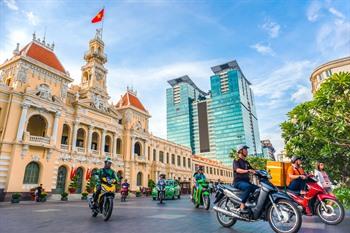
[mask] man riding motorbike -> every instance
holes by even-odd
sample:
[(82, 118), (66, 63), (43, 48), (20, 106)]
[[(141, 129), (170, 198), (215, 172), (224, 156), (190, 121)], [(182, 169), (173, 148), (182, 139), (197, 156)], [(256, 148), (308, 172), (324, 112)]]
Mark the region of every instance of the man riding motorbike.
[[(159, 179), (157, 183), (158, 190), (161, 190), (163, 186), (163, 188), (164, 188), (166, 184), (165, 180), (165, 176), (164, 174), (160, 174), (159, 177)], [(158, 200), (159, 198), (160, 192), (158, 192)]]
[[(197, 171), (195, 172), (193, 176), (194, 178), (194, 182), (195, 184), (193, 190), (195, 193), (196, 189), (198, 189), (199, 186), (197, 181), (202, 180), (206, 180), (206, 176), (203, 173), (203, 167), (201, 166), (199, 166)], [(197, 194), (198, 196), (200, 192), (197, 192)], [(197, 196), (197, 199), (201, 197)]]
[(108, 179), (113, 179), (117, 181), (119, 181), (119, 179), (114, 170), (112, 169), (111, 168), (112, 162), (111, 158), (109, 158), (107, 157), (104, 162), (104, 168), (98, 170), (94, 175), (95, 175), (96, 183), (96, 191), (93, 195), (94, 206), (96, 209), (98, 205), (97, 202), (98, 198), (101, 192), (101, 181), (103, 177), (106, 177)]
[(250, 194), (254, 192), (259, 187), (251, 183), (250, 184), (249, 173), (254, 174), (255, 174), (255, 171), (251, 166), (247, 160), (246, 162), (246, 158), (248, 155), (248, 150), (247, 150), (249, 147), (245, 145), (238, 145), (236, 150), (238, 155), (238, 159), (234, 160), (233, 164), (234, 176), (234, 184), (233, 182), (234, 187), (243, 191), (242, 196), (241, 195), (242, 202), (240, 205), (240, 211), (243, 213), (247, 213), (248, 211), (245, 207), (245, 203), (246, 203), (248, 199)]
[(291, 160), (292, 164), (293, 165), (288, 168), (287, 175), (286, 184), (290, 190), (299, 192), (300, 190), (300, 194), (304, 194), (306, 193), (305, 190), (306, 183), (305, 181), (307, 177), (304, 171), (301, 167), (302, 161), (300, 157), (294, 156), (293, 156)]

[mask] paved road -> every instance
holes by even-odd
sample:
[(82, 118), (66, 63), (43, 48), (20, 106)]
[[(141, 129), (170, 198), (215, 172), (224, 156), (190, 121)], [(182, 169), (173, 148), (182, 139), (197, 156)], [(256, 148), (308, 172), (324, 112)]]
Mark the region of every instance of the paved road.
[[(169, 200), (165, 204), (161, 205), (147, 198), (134, 198), (125, 203), (116, 202), (115, 208), (110, 221), (104, 222), (101, 216), (96, 218), (92, 218), (86, 202), (79, 201), (34, 203), (30, 202), (17, 204), (0, 204), (0, 233), (71, 233), (115, 232), (142, 233), (195, 233), (199, 232), (240, 233), (268, 233), (273, 232), (267, 222), (260, 221), (252, 223), (238, 222), (231, 228), (224, 228), (217, 222), (215, 214), (213, 210), (207, 211), (203, 209), (194, 209), (187, 196), (179, 200)], [(321, 222), (317, 217), (304, 217), (301, 233), (322, 233), (326, 232), (339, 233), (349, 232), (350, 224), (350, 218), (349, 213), (341, 225), (333, 226), (327, 226)]]

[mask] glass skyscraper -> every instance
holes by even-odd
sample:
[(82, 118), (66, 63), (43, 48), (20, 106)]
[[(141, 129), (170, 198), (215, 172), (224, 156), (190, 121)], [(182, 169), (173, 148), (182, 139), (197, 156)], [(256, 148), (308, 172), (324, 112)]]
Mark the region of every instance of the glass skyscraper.
[(229, 158), (229, 152), (239, 144), (246, 144), (250, 147), (249, 154), (260, 155), (262, 153), (253, 93), (250, 86), (252, 84), (246, 79), (236, 61), (231, 61), (211, 68), (214, 74), (210, 78), (211, 90), (207, 93), (201, 90), (186, 76), (168, 81), (172, 88), (167, 88), (167, 134), (168, 140), (191, 147), (193, 154), (201, 155), (213, 159), (217, 159), (230, 166), (233, 160)]

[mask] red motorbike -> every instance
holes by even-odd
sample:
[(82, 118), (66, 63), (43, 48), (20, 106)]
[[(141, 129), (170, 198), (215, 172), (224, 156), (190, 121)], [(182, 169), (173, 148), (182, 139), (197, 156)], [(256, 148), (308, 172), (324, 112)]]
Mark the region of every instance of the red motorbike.
[(333, 194), (327, 193), (327, 191), (317, 183), (317, 181), (315, 177), (311, 175), (306, 175), (306, 194), (302, 195), (301, 194), (287, 189), (287, 194), (294, 199), (295, 202), (298, 203), (300, 209), (302, 209), (302, 213), (310, 216), (314, 215), (318, 215), (324, 223), (331, 225), (336, 225), (343, 221), (345, 213), (343, 205), (339, 202)]
[(123, 185), (121, 188), (121, 202), (125, 202), (126, 200), (127, 195), (128, 197), (128, 186), (127, 185)]

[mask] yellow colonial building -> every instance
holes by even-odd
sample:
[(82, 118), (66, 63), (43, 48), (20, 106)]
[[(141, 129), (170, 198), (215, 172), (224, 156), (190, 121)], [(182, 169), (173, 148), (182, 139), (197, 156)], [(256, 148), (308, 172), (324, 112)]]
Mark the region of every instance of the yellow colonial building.
[(342, 72), (350, 72), (350, 56), (346, 57), (330, 61), (317, 67), (312, 73), (310, 77), (311, 84), (312, 88), (312, 93), (315, 94), (315, 93), (319, 88), (322, 82), (332, 75), (332, 74)]
[[(128, 179), (132, 190), (136, 190), (140, 187), (146, 187), (149, 179), (156, 180), (159, 174), (166, 174), (168, 177), (190, 182), (194, 169), (193, 158), (197, 164), (209, 165), (210, 161), (202, 161), (200, 157), (192, 158), (191, 149), (157, 137), (151, 134), (148, 127), (150, 114), (142, 104), (133, 90), (128, 89), (116, 105), (110, 103), (106, 86), (107, 70), (104, 65), (107, 61), (101, 36), (97, 30), (95, 37), (89, 41), (88, 51), (84, 55), (85, 64), (81, 68), (81, 81), (79, 85), (71, 85), (73, 80), (54, 53), (54, 46), (40, 40), (33, 34), (33, 40), (20, 50), (19, 43), (13, 53), (13, 57), (5, 61), (0, 67), (0, 201), (14, 192), (28, 193), (30, 189), (42, 183), (45, 190), (50, 193), (60, 193), (67, 190), (70, 182), (70, 173), (76, 174), (80, 188), (77, 193), (84, 192), (88, 177), (92, 170), (103, 166), (103, 162), (106, 157), (111, 157), (114, 163), (113, 168), (124, 177)], [(217, 169), (217, 176), (212, 175), (211, 179), (232, 181), (232, 173), (229, 168), (212, 161), (211, 166)]]

